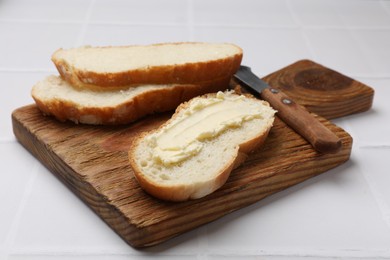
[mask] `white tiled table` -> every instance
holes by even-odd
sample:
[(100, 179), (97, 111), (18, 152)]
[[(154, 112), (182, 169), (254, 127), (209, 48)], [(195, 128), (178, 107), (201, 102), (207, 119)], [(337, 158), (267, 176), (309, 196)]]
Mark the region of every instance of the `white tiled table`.
[[(156, 256), (168, 259), (328, 259), (390, 259), (390, 133), (390, 1), (328, 0), (272, 0), (268, 1), (230, 0), (131, 0), (0, 0), (0, 153), (1, 163), (0, 186), (1, 207), (0, 214), (0, 259), (105, 259), (152, 258)], [(143, 44), (169, 41), (193, 41), (232, 42), (242, 46), (245, 52), (243, 62), (250, 65), (259, 75), (265, 75), (301, 59), (308, 58), (359, 80), (375, 89), (374, 105), (370, 111), (334, 120), (354, 137), (351, 161), (335, 169), (160, 245), (141, 251), (130, 247), (17, 142), (13, 135), (10, 115), (14, 109), (33, 102), (30, 96), (31, 86), (45, 76), (57, 72), (50, 60), (51, 53), (61, 47), (65, 48), (83, 45), (116, 45)]]

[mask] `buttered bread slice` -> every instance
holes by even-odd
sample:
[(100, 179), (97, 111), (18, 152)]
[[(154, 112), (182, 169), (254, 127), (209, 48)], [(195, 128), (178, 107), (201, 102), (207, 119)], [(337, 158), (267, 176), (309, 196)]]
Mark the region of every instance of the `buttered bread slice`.
[(185, 42), (181, 43), (165, 43), (149, 45), (139, 45), (115, 47), (84, 47), (69, 49), (59, 49), (52, 55), (52, 59), (62, 77), (71, 84), (76, 87), (97, 89), (102, 88), (117, 88), (148, 84), (194, 84), (228, 76), (236, 72), (241, 62), (243, 54), (242, 49), (234, 44), (222, 43), (214, 43)]
[(179, 106), (171, 119), (154, 131), (145, 133), (137, 138), (129, 152), (129, 160), (135, 176), (142, 188), (147, 192), (156, 197), (164, 200), (179, 201), (201, 198), (215, 191), (225, 183), (231, 171), (242, 163), (250, 152), (261, 146), (268, 134), (274, 120), (275, 111), (271, 108), (267, 102), (249, 96), (239, 95), (229, 91), (210, 94), (195, 98)]
[(69, 120), (78, 123), (97, 125), (110, 125), (127, 124), (145, 116), (155, 113), (175, 110), (179, 104), (196, 96), (211, 92), (216, 92), (220, 90), (225, 90), (229, 84), (230, 77), (222, 78), (196, 84), (146, 84), (135, 88), (129, 87), (117, 90), (94, 91), (96, 90), (75, 88), (59, 76), (50, 75), (33, 86), (31, 93), (39, 109), (46, 115), (52, 115), (60, 121), (65, 121)]

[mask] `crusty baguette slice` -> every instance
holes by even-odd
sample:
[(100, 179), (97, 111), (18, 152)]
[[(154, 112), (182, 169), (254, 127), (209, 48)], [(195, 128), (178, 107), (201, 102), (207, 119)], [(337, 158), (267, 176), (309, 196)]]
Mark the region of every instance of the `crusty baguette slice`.
[(148, 45), (144, 46), (140, 45), (113, 47), (84, 47), (69, 49), (59, 49), (52, 56), (52, 60), (63, 78), (74, 86), (84, 88), (88, 87), (93, 89), (100, 88), (117, 88), (146, 84), (195, 84), (234, 74), (237, 70), (242, 60), (243, 53), (241, 48), (232, 44), (200, 43), (169, 43)]
[[(160, 199), (172, 201), (182, 201), (204, 197), (221, 187), (227, 180), (231, 171), (245, 161), (248, 154), (261, 146), (266, 138), (274, 120), (274, 111), (267, 102), (252, 97), (239, 95), (231, 92), (219, 93), (198, 97), (180, 105), (171, 119), (158, 128), (150, 132), (145, 132), (135, 139), (129, 151), (129, 160), (135, 177), (143, 189), (151, 195)], [(244, 110), (238, 106), (229, 104), (228, 110), (224, 108), (200, 120), (204, 115), (204, 108), (199, 109), (199, 104), (208, 103), (212, 99), (221, 98), (222, 94), (223, 102), (237, 98), (241, 99), (249, 105), (256, 110), (257, 117), (240, 122), (229, 119), (216, 123), (221, 118)], [(188, 131), (194, 131), (198, 139), (193, 142), (188, 141)], [(221, 128), (217, 131), (209, 131), (208, 126), (214, 124)], [(182, 129), (187, 129), (180, 134), (169, 132), (173, 129)], [(196, 149), (189, 148), (192, 144), (199, 145)], [(188, 146), (183, 145), (180, 140), (186, 140)], [(161, 149), (165, 149), (163, 154)]]
[(214, 92), (228, 88), (230, 77), (217, 79), (208, 82), (204, 82), (197, 84), (179, 84), (157, 85), (143, 85), (135, 88), (131, 87), (121, 90), (96, 91), (88, 89), (81, 89), (75, 88), (58, 76), (51, 75), (34, 85), (31, 93), (38, 107), (44, 114), (55, 116), (58, 120), (63, 121), (69, 120), (78, 123), (98, 125), (113, 125), (130, 123), (149, 114), (174, 110), (181, 103), (199, 95), (207, 93)]

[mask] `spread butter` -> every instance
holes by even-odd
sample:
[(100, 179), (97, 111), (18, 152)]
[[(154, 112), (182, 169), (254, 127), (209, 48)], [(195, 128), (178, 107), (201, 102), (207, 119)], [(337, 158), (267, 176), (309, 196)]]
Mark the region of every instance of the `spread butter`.
[(240, 127), (245, 121), (249, 121), (257, 118), (261, 118), (261, 109), (257, 103), (253, 102), (247, 102), (245, 96), (234, 95), (229, 92), (218, 92), (215, 98), (200, 98), (193, 101), (182, 115), (167, 125), (160, 131), (148, 137), (148, 142), (153, 148), (153, 158), (154, 162), (167, 166), (179, 163), (195, 155), (201, 151), (205, 141), (216, 137), (229, 129)]

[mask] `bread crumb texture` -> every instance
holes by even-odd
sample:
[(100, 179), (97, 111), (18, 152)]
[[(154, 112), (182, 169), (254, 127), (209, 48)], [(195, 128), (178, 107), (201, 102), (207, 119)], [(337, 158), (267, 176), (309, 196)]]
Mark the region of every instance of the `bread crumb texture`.
[(193, 84), (229, 76), (236, 72), (242, 60), (243, 52), (241, 48), (234, 44), (222, 43), (183, 42), (177, 43), (167, 43), (147, 45), (92, 47), (83, 47), (57, 50), (52, 56), (52, 60), (63, 78), (74, 86), (81, 88), (119, 88), (131, 85), (154, 84)]
[(53, 58), (56, 60), (64, 60), (74, 68), (80, 70), (93, 71), (97, 73), (115, 73), (130, 70), (142, 69), (155, 66), (161, 66), (180, 65), (188, 63), (198, 63), (227, 58), (233, 54), (239, 54), (242, 50), (237, 46), (232, 44), (194, 43), (168, 43), (164, 44), (142, 45), (125, 46), (117, 47), (112, 46), (106, 47), (96, 47), (86, 46), (78, 48), (66, 49), (62, 49), (56, 52)]
[[(232, 169), (239, 152), (246, 154), (262, 143), (273, 123), (275, 111), (264, 101), (227, 91), (195, 98), (188, 102), (181, 105), (171, 119), (158, 129), (145, 135), (140, 138), (130, 153), (130, 158), (138, 180), (145, 189), (160, 198), (171, 200), (183, 200), (203, 197), (219, 188), (224, 182)], [(175, 189), (184, 195), (181, 199), (174, 195), (170, 197), (164, 195)], [(221, 184), (221, 175), (224, 175), (224, 180)], [(151, 185), (154, 189), (148, 189)]]
[(51, 75), (39, 82), (33, 87), (33, 94), (43, 100), (48, 102), (54, 100), (60, 100), (63, 102), (72, 102), (76, 104), (80, 107), (100, 107), (115, 106), (124, 102), (142, 93), (152, 90), (168, 88), (172, 86), (167, 84), (159, 85), (156, 84), (144, 85), (136, 87), (129, 87), (125, 89), (115, 90), (95, 91), (87, 88), (83, 89), (73, 87), (67, 82), (60, 77), (53, 75)]

